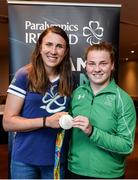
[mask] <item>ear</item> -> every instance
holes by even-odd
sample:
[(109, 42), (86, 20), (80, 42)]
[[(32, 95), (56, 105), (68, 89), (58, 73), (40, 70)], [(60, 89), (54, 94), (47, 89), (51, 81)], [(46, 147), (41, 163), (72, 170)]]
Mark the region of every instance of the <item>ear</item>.
[(111, 70), (113, 71), (115, 68), (114, 62), (113, 64), (112, 62)]

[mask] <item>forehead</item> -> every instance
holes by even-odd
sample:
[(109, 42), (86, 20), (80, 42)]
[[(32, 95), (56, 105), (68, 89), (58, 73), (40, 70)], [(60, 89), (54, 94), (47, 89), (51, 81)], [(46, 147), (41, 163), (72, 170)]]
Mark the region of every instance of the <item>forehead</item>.
[(87, 61), (99, 61), (97, 62), (104, 61), (110, 61), (111, 59), (110, 60), (110, 55), (108, 51), (102, 50), (91, 50), (93, 51), (89, 51), (87, 55)]
[(45, 42), (51, 42), (65, 45), (66, 43), (66, 42), (62, 36), (58, 34), (51, 32), (49, 32), (49, 33), (45, 35), (42, 41), (42, 43)]

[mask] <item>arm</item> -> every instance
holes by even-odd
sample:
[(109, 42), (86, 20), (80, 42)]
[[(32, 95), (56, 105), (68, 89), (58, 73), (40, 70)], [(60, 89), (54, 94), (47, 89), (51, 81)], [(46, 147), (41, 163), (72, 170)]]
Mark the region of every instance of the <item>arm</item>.
[[(29, 118), (31, 119), (25, 118), (20, 116), (20, 112), (22, 108), (24, 101), (24, 99), (15, 95), (9, 93), (7, 97), (4, 113), (3, 120), (3, 126), (6, 132), (7, 131), (17, 131), (15, 132), (22, 131), (30, 131), (38, 129), (43, 127), (43, 117), (37, 118)], [(55, 128), (59, 128), (59, 119), (63, 114), (67, 114), (67, 112), (58, 112), (53, 115), (46, 118), (46, 126), (48, 127)]]
[[(136, 115), (134, 105), (131, 99), (127, 97), (128, 98), (121, 99), (121, 95), (120, 97), (119, 105), (117, 108), (118, 111), (116, 115), (116, 119), (114, 119), (116, 122), (116, 130), (115, 132), (111, 132), (95, 126), (91, 125), (90, 126), (89, 119), (86, 117), (82, 116), (78, 116), (74, 118), (74, 123), (73, 127), (75, 127), (79, 128), (90, 137), (90, 141), (100, 148), (101, 148), (107, 151), (112, 152), (119, 154), (129, 154), (133, 151), (134, 145), (134, 141), (136, 122)], [(97, 119), (97, 121), (100, 121), (100, 119)]]
[(118, 107), (118, 112), (116, 122), (117, 120), (117, 128), (115, 133), (114, 134), (103, 130), (96, 127), (93, 128), (93, 133), (90, 139), (93, 142), (98, 146), (108, 151), (113, 152), (120, 154), (129, 154), (133, 151), (134, 145), (134, 141), (136, 122), (136, 115), (134, 105), (130, 98), (128, 98), (124, 100), (121, 99)]
[(6, 131), (28, 131), (40, 128), (43, 126), (42, 118), (36, 118), (36, 120), (32, 119), (27, 120), (27, 118), (20, 117), (19, 115), (23, 105), (24, 101), (24, 99), (15, 95), (9, 93), (7, 97), (4, 113), (3, 120), (3, 126)]

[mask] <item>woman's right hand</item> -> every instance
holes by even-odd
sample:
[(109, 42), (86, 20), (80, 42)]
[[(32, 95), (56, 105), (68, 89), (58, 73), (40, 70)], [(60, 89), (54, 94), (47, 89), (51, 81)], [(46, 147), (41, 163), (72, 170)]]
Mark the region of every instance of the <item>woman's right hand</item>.
[(46, 118), (46, 124), (44, 124), (48, 127), (55, 128), (60, 128), (59, 121), (60, 117), (63, 115), (68, 114), (68, 112), (58, 112)]

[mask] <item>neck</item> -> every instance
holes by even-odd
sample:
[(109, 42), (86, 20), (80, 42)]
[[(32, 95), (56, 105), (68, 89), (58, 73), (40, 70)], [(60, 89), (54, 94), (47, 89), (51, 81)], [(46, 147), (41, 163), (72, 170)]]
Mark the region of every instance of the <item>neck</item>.
[(52, 72), (54, 73), (51, 73), (47, 74), (50, 81), (54, 80), (58, 75), (59, 74)]
[(46, 72), (49, 79), (51, 81), (57, 77), (58, 75), (55, 69), (51, 68), (46, 68)]
[(109, 82), (102, 85), (100, 84), (93, 84), (91, 81), (90, 84), (94, 94), (95, 95), (103, 89), (109, 84)]

